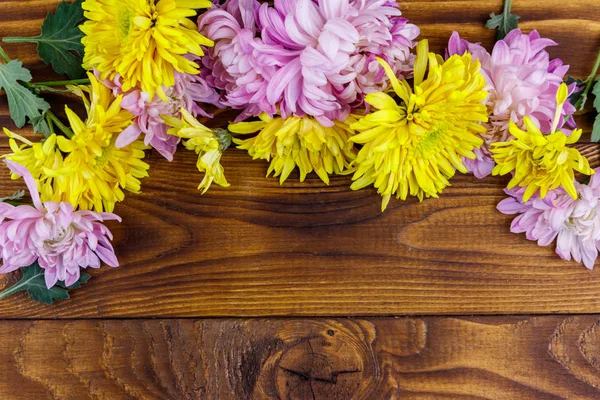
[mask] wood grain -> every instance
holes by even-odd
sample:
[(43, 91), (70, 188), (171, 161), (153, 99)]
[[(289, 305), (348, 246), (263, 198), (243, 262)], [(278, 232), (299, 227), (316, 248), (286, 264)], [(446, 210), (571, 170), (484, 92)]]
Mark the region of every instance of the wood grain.
[[(75, 291), (72, 300), (49, 307), (39, 306), (21, 295), (0, 302), (0, 318), (202, 317), (207, 316), (327, 316), (338, 315), (600, 313), (600, 275), (579, 265), (560, 260), (550, 247), (542, 248), (509, 231), (510, 217), (499, 214), (494, 207), (503, 197), (504, 178), (477, 180), (468, 176), (457, 176), (440, 200), (392, 202), (386, 214), (379, 213), (380, 198), (373, 190), (351, 191), (349, 177), (334, 177), (328, 187), (312, 175), (301, 185), (295, 175), (282, 187), (273, 178), (265, 178), (267, 163), (252, 160), (240, 150), (227, 151), (223, 161), (231, 188), (214, 187), (203, 197), (195, 189), (202, 176), (195, 171), (195, 156), (182, 149), (171, 164), (155, 153), (149, 154), (150, 177), (143, 182), (143, 194), (129, 197), (116, 209), (125, 222), (110, 225), (116, 235), (115, 242), (122, 266), (93, 272), (92, 282), (83, 290)], [(524, 29), (536, 28), (561, 44), (550, 51), (571, 63), (573, 75), (586, 75), (600, 41), (600, 3), (592, 0), (563, 1), (513, 0), (514, 12), (521, 15)], [(501, 11), (501, 1), (462, 1), (402, 1), (405, 16), (421, 27), (423, 36), (431, 39), (433, 49), (441, 51), (452, 29), (458, 27), (465, 38), (491, 45), (494, 33), (482, 27), (489, 13)], [(33, 1), (0, 1), (0, 36), (35, 35), (46, 12), (52, 10), (58, 1), (37, 0)], [(34, 45), (5, 45), (5, 49), (31, 67), (37, 80), (49, 79), (54, 75), (35, 55)], [(0, 172), (0, 196), (24, 187), (21, 181), (10, 182), (7, 172)], [(597, 167), (600, 157), (596, 144), (578, 145)], [(11, 126), (5, 101), (0, 99), (0, 125)], [(222, 113), (210, 124), (222, 127), (234, 114)], [(0, 154), (8, 153), (7, 140), (0, 138)], [(589, 115), (578, 120), (589, 131)], [(12, 282), (16, 275), (0, 280), (0, 285)]]
[(507, 317), (453, 318), (349, 319), (140, 320), (16, 321), (0, 324), (0, 359), (4, 361), (0, 380), (0, 398), (8, 400), (19, 399), (219, 399), (343, 400), (360, 399), (515, 399), (523, 400), (594, 399), (600, 398), (599, 342), (600, 316), (583, 316), (515, 318)]
[[(371, 190), (349, 191), (349, 177), (335, 177), (328, 187), (312, 176), (305, 185), (292, 181), (280, 187), (275, 179), (265, 179), (266, 164), (249, 160), (246, 154), (235, 150), (225, 155), (224, 164), (232, 186), (227, 189), (215, 188), (202, 197), (195, 189), (200, 176), (194, 172), (195, 157), (184, 150), (171, 165), (154, 153), (150, 157), (151, 177), (144, 182), (144, 194), (131, 196), (117, 208), (125, 222), (111, 225), (122, 267), (101, 269), (84, 289), (74, 292), (73, 299), (48, 308), (18, 296), (0, 302), (0, 314), (3, 318), (164, 316), (354, 315), (497, 313), (579, 313), (600, 312), (600, 275), (577, 264), (561, 261), (550, 247), (542, 248), (509, 231), (510, 216), (501, 215), (494, 207), (502, 198), (506, 178), (491, 178), (480, 181), (468, 176), (459, 176), (439, 200), (392, 202), (386, 214), (379, 211), (379, 197)], [(579, 146), (595, 165), (600, 165), (600, 154), (595, 144)], [(20, 182), (7, 182), (1, 189), (7, 193), (23, 186)]]

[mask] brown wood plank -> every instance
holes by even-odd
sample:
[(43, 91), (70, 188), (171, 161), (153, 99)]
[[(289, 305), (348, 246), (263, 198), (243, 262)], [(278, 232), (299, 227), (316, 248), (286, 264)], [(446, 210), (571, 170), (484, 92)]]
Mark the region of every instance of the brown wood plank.
[(3, 367), (0, 376), (0, 398), (5, 399), (219, 399), (287, 399), (291, 400), (316, 399), (517, 399), (521, 400), (596, 399), (600, 397), (599, 342), (600, 316), (586, 316), (518, 318), (514, 317), (363, 319), (269, 319), (148, 320), (8, 321), (0, 324), (0, 359)]
[[(304, 184), (297, 183), (295, 174), (282, 188), (275, 179), (264, 177), (268, 164), (251, 159), (241, 151), (227, 151), (223, 162), (232, 188), (224, 189), (215, 186), (203, 197), (195, 189), (201, 177), (195, 170), (195, 156), (182, 149), (171, 165), (154, 153), (149, 156), (151, 171), (140, 196), (130, 196), (116, 210), (124, 219), (123, 225), (111, 224), (122, 268), (97, 271), (87, 288), (74, 292), (73, 299), (48, 308), (34, 303), (22, 295), (0, 302), (0, 318), (48, 318), (159, 317), (326, 315), (591, 313), (600, 311), (600, 275), (559, 259), (550, 248), (542, 248), (508, 231), (510, 218), (497, 213), (494, 207), (503, 196), (504, 177), (481, 180), (459, 175), (440, 200), (392, 202), (386, 214), (379, 213), (379, 196), (372, 190), (350, 191), (348, 177), (334, 177), (329, 187), (311, 175)], [(522, 16), (524, 29), (537, 28), (561, 44), (550, 51), (571, 63), (575, 75), (584, 76), (591, 67), (594, 51), (600, 41), (600, 4), (594, 0), (561, 1), (520, 0), (513, 2), (514, 12)], [(431, 39), (433, 48), (440, 52), (453, 28), (458, 28), (465, 37), (491, 45), (494, 33), (482, 27), (489, 13), (501, 11), (501, 1), (443, 1), (402, 1), (405, 16), (421, 27), (423, 36)], [(53, 9), (57, 0), (0, 1), (0, 36), (35, 35), (46, 12)], [(54, 74), (36, 58), (33, 45), (4, 46), (33, 68), (36, 79), (47, 80)], [(9, 181), (6, 171), (0, 173), (0, 196), (24, 187), (22, 183)], [(600, 163), (597, 144), (583, 144), (579, 146), (597, 167)], [(5, 100), (0, 98), (0, 125), (10, 125)], [(210, 123), (222, 127), (233, 115), (225, 112)], [(0, 138), (0, 155), (8, 151), (6, 138)], [(589, 131), (589, 116), (579, 121)], [(0, 278), (0, 286), (13, 278)]]
[[(506, 177), (478, 180), (470, 176), (459, 175), (439, 200), (391, 202), (389, 210), (382, 214), (379, 210), (380, 197), (372, 190), (349, 191), (350, 177), (335, 177), (328, 187), (312, 176), (304, 185), (293, 180), (280, 187), (277, 180), (264, 178), (266, 163), (254, 161), (238, 150), (226, 153), (224, 164), (232, 186), (226, 189), (215, 187), (202, 197), (196, 190), (199, 174), (194, 172), (195, 156), (182, 150), (176, 163), (168, 164), (155, 153), (150, 156), (151, 176), (145, 183), (143, 194), (131, 196), (116, 208), (125, 222), (111, 225), (122, 268), (94, 271), (92, 281), (82, 290), (75, 291), (72, 300), (47, 307), (31, 302), (23, 294), (0, 302), (0, 315), (4, 318), (166, 316), (362, 315), (419, 314), (576, 313), (600, 312), (600, 275), (578, 264), (561, 261), (550, 246), (545, 248), (509, 232), (510, 216), (503, 216), (494, 208), (502, 198)], [(596, 144), (579, 146), (595, 165), (600, 165), (600, 154)], [(1, 196), (24, 186), (18, 181), (10, 182), (4, 173)]]

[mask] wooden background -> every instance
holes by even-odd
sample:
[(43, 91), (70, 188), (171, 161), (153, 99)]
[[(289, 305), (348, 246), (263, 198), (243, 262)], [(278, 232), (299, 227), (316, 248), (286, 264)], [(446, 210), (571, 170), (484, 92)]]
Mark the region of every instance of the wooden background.
[[(93, 278), (84, 289), (73, 292), (72, 299), (49, 307), (32, 302), (23, 294), (0, 301), (0, 399), (594, 399), (600, 399), (600, 273), (557, 258), (552, 247), (542, 248), (508, 231), (511, 218), (495, 211), (507, 179), (457, 176), (440, 200), (391, 202), (386, 214), (379, 211), (380, 198), (374, 190), (350, 191), (350, 177), (333, 177), (329, 187), (312, 175), (303, 185), (291, 178), (281, 187), (276, 179), (264, 177), (268, 165), (237, 150), (228, 151), (222, 159), (231, 188), (214, 187), (202, 197), (195, 189), (201, 177), (195, 170), (195, 155), (181, 149), (171, 165), (155, 153), (149, 154), (150, 177), (143, 182), (143, 194), (129, 197), (116, 208), (125, 222), (111, 225), (122, 267), (92, 271)], [(513, 12), (522, 16), (521, 27), (528, 31), (534, 28), (561, 44), (549, 52), (571, 64), (573, 76), (587, 76), (600, 43), (600, 3), (596, 0), (513, 0)], [(431, 39), (433, 49), (441, 52), (453, 28), (490, 48), (495, 33), (482, 28), (490, 12), (501, 12), (501, 0), (462, 1), (401, 1), (404, 16), (421, 27), (422, 37)], [(44, 15), (55, 8), (57, 0), (0, 1), (0, 37), (37, 35)], [(4, 45), (5, 50), (34, 70), (34, 80), (43, 81), (56, 77), (37, 57), (33, 45)], [(590, 114), (578, 117), (587, 134), (577, 146), (596, 166), (600, 166), (598, 145), (589, 143)], [(0, 197), (25, 187), (21, 181), (11, 182), (7, 172), (0, 171)], [(0, 125), (12, 128), (5, 99), (0, 98)], [(221, 114), (210, 124), (223, 127), (232, 115)], [(17, 276), (0, 277), (0, 288), (13, 283)], [(7, 140), (0, 137), (0, 155), (9, 151)]]

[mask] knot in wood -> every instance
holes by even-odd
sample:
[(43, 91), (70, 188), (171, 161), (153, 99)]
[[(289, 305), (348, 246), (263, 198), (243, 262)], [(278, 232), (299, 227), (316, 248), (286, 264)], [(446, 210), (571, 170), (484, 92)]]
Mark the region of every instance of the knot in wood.
[(314, 326), (304, 332), (306, 336), (290, 335), (278, 362), (278, 370), (276, 374), (276, 385), (278, 393), (280, 399), (316, 400), (323, 399), (331, 400), (342, 399), (360, 399), (365, 398), (363, 393), (370, 392), (379, 374), (379, 369), (372, 350), (370, 337), (357, 326), (331, 325), (323, 324), (323, 326)]

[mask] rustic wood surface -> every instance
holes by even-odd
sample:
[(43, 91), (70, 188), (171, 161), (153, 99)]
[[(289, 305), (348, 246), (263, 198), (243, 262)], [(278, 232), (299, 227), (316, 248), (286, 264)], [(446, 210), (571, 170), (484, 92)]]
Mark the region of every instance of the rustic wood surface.
[(503, 399), (514, 400), (598, 399), (599, 395), (600, 320), (598, 316), (548, 316), (525, 318), (503, 317), (455, 318), (442, 317), (385, 319), (224, 319), (29, 321), (7, 321), (0, 325), (0, 358), (3, 362), (0, 377), (0, 399), (214, 399), (218, 400), (241, 399), (329, 400), (336, 399)]
[[(312, 175), (303, 185), (291, 178), (281, 187), (274, 178), (264, 178), (268, 165), (234, 149), (226, 153), (223, 162), (231, 188), (214, 187), (202, 197), (195, 189), (201, 177), (195, 170), (195, 156), (181, 148), (171, 165), (154, 152), (149, 155), (150, 177), (143, 182), (143, 194), (129, 197), (116, 208), (125, 222), (111, 225), (122, 267), (92, 271), (93, 278), (83, 290), (74, 291), (71, 300), (51, 306), (35, 304), (22, 294), (0, 301), (0, 399), (421, 399), (600, 399), (600, 340), (600, 274), (559, 259), (551, 247), (543, 248), (509, 232), (510, 218), (494, 210), (508, 179), (457, 176), (440, 200), (392, 202), (384, 215), (379, 210), (380, 197), (372, 190), (350, 191), (350, 177), (333, 177), (329, 187)], [(587, 76), (600, 43), (600, 3), (595, 0), (513, 0), (513, 12), (522, 16), (521, 27), (526, 30), (537, 29), (560, 44), (549, 52), (571, 64), (571, 75)], [(490, 12), (501, 12), (502, 1), (435, 0), (400, 2), (405, 16), (418, 25), (434, 49), (441, 52), (453, 28), (468, 39), (492, 46), (494, 33), (482, 27)], [(0, 1), (0, 36), (37, 36), (44, 15), (55, 8), (58, 0)], [(32, 68), (35, 80), (44, 81), (57, 76), (37, 58), (34, 45), (4, 45), (6, 51)], [(600, 151), (587, 134), (578, 147), (595, 166), (600, 166)], [(25, 187), (0, 170), (0, 196)], [(5, 100), (0, 95), (0, 125), (12, 128)], [(306, 316), (314, 319), (262, 319), (210, 318), (206, 317)], [(224, 126), (235, 114), (222, 112), (208, 125)], [(577, 122), (589, 134), (592, 116), (583, 112)], [(0, 276), (0, 289), (16, 280), (18, 276)], [(0, 136), (0, 155), (9, 152), (7, 140)], [(375, 318), (394, 315), (430, 315), (410, 318)], [(352, 315), (351, 319), (326, 319)], [(54, 98), (57, 105), (69, 100)], [(472, 314), (491, 316), (459, 317)]]

